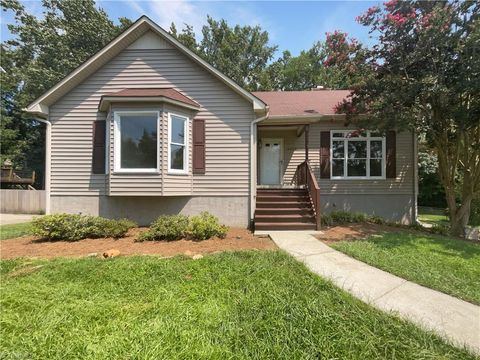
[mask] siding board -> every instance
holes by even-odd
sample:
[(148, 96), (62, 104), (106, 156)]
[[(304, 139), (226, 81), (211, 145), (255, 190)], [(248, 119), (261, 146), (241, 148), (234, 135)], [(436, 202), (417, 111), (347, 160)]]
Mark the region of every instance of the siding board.
[[(252, 105), (212, 75), (175, 49), (125, 49), (50, 107), (50, 119), (52, 123), (52, 156), (51, 195), (110, 195), (114, 196), (155, 195), (192, 195), (213, 196), (232, 195), (247, 196), (249, 192), (249, 141), (250, 123), (254, 117)], [(195, 116), (206, 121), (206, 174), (191, 175), (191, 136), (189, 149), (189, 176), (167, 174), (167, 145), (166, 116), (162, 114), (160, 157), (160, 174), (153, 175), (113, 174), (113, 125), (112, 116), (107, 118), (109, 132), (108, 165), (109, 175), (91, 175), (91, 153), (92, 121), (106, 119), (108, 114), (98, 112), (98, 103), (103, 94), (117, 91), (130, 87), (173, 87), (195, 100), (203, 107)], [(156, 104), (156, 109), (163, 109), (162, 104)], [(191, 135), (191, 123), (188, 131)]]

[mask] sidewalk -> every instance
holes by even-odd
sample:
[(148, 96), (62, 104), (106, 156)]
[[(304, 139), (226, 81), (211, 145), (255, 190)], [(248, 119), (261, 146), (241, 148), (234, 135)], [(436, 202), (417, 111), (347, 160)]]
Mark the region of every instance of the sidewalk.
[(42, 215), (21, 214), (9, 214), (1, 213), (0, 216), (0, 225), (14, 224), (30, 222), (33, 218), (37, 216), (41, 216)]
[(331, 248), (315, 238), (307, 231), (266, 231), (278, 246), (306, 264), (315, 273), (330, 280), (337, 285), (363, 301), (381, 310), (395, 312), (400, 316), (449, 339), (458, 346), (464, 346), (480, 354), (480, 307), (434, 290), (416, 284), (361, 262)]

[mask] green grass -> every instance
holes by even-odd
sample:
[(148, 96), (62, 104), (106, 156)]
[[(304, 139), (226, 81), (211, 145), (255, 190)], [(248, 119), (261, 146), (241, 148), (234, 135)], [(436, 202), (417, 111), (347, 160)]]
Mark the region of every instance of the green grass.
[(430, 288), (438, 290), (476, 304), (480, 304), (480, 244), (474, 243), (452, 238), (418, 233), (409, 233), (400, 231), (375, 236), (359, 241), (344, 241), (331, 244), (334, 248), (371, 265)]
[(32, 232), (30, 232), (30, 227), (31, 223), (18, 223), (20, 224), (16, 224), (2, 225), (0, 227), (0, 240), (2, 240), (19, 237), (24, 235), (28, 235)]
[[(168, 259), (150, 257), (122, 257), (104, 261), (93, 258), (40, 261), (15, 260), (2, 262), (0, 330), (0, 354), (25, 354), (36, 359), (412, 359), (475, 359), (469, 353), (448, 344), (438, 337), (398, 318), (376, 310), (308, 271), (305, 266), (280, 251), (252, 251), (209, 255), (198, 261), (183, 257)], [(43, 265), (29, 274), (29, 267)]]
[(449, 220), (447, 216), (446, 215), (436, 214), (428, 214), (424, 213), (422, 214), (418, 214), (418, 219), (422, 222), (431, 224), (444, 225), (449, 225)]

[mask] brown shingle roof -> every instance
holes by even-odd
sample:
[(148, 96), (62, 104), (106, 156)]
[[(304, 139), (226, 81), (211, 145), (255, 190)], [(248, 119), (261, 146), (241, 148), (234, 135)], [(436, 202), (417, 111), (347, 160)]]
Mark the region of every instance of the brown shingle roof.
[(350, 90), (319, 90), (307, 91), (280, 91), (254, 92), (253, 94), (270, 106), (270, 116), (286, 116), (313, 115), (317, 114), (322, 115), (328, 115), (335, 114), (335, 106), (343, 100), (350, 94)]
[(104, 94), (102, 97), (153, 97), (151, 98), (163, 97), (180, 102), (196, 107), (200, 108), (199, 104), (176, 90), (172, 88), (127, 88), (117, 92)]

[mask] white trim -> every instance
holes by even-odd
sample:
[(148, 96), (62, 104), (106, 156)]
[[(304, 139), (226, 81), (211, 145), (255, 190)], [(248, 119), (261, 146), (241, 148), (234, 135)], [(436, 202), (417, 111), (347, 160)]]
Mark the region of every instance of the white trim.
[(181, 101), (171, 99), (167, 97), (163, 96), (144, 96), (140, 97), (132, 96), (131, 97), (125, 96), (103, 96), (100, 102), (98, 107), (99, 111), (106, 111), (111, 103), (123, 102), (127, 102), (131, 103), (140, 102), (142, 103), (147, 102), (161, 102), (170, 104), (196, 111), (200, 111), (200, 106), (191, 105)]
[[(349, 130), (330, 130), (330, 179), (335, 180), (386, 180), (386, 138), (384, 137), (371, 136), (371, 131), (366, 131), (366, 136), (355, 138), (348, 138), (344, 135), (356, 130), (351, 129)], [(359, 159), (366, 161), (366, 176), (347, 176), (348, 172), (348, 141), (366, 141), (367, 146), (366, 150), (367, 154), (365, 159)], [(382, 141), (382, 176), (370, 176), (370, 141)], [(333, 157), (333, 141), (344, 141), (344, 157), (335, 159)], [(344, 167), (343, 176), (333, 176), (333, 160), (343, 160)], [(344, 137), (333, 137), (333, 133), (343, 133)]]
[[(167, 168), (168, 174), (179, 175), (187, 175), (189, 172), (189, 145), (189, 118), (186, 116), (177, 114), (177, 113), (168, 112), (168, 143), (167, 154), (168, 158), (167, 160), (168, 166)], [(180, 146), (184, 146), (184, 166), (183, 170), (175, 169), (171, 169), (171, 144)], [(179, 118), (184, 120), (184, 144), (178, 143), (173, 143), (171, 139), (172, 137), (172, 116)]]
[(51, 152), (52, 126), (51, 121), (39, 118), (35, 118), (35, 120), (45, 124), (46, 126), (45, 152), (45, 171), (44, 175), (45, 183), (45, 189), (46, 203), (45, 214), (47, 215), (51, 213)]
[[(159, 147), (160, 139), (160, 111), (155, 111), (139, 110), (137, 111), (115, 111), (114, 114), (114, 174), (122, 173), (126, 173), (130, 174), (135, 173), (159, 173), (160, 161), (160, 145)], [(156, 168), (121, 168), (121, 141), (120, 143), (121, 135), (121, 116), (137, 115), (139, 114), (148, 114), (157, 116), (157, 151), (156, 153), (157, 157), (157, 161)]]
[[(162, 36), (169, 42), (215, 76), (240, 95), (252, 103), (254, 110), (266, 110), (266, 104), (260, 99), (241, 87), (232, 80), (209, 64), (204, 60), (183, 45), (171, 35), (150, 19), (147, 16), (143, 15), (126, 30), (112, 41), (55, 85), (27, 106), (26, 111), (47, 115), (49, 110), (48, 105), (44, 102), (48, 102), (48, 98), (58, 91), (62, 91), (62, 87), (67, 86), (70, 81), (81, 73), (85, 71), (98, 60), (102, 58), (109, 51), (120, 43), (133, 32), (146, 25), (158, 35)], [(126, 48), (129, 44), (124, 44), (121, 49)], [(148, 30), (146, 28), (142, 35)]]

